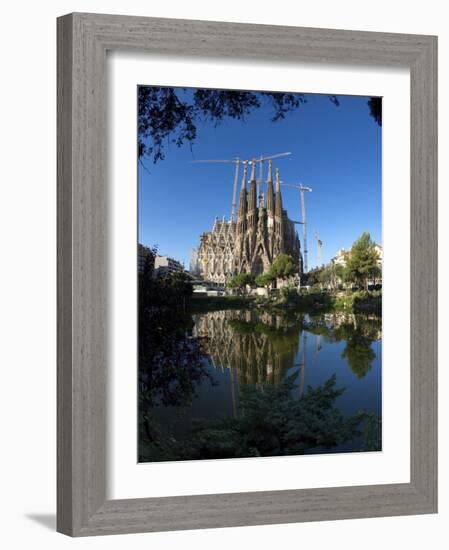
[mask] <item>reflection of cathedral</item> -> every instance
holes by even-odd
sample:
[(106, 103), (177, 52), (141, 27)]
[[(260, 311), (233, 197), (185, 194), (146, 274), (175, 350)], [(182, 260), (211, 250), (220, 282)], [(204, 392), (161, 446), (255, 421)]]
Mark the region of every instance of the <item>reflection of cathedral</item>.
[(288, 369), (294, 365), (295, 355), (298, 350), (301, 332), (296, 327), (292, 330), (285, 326), (281, 317), (267, 313), (261, 313), (249, 310), (243, 312), (230, 310), (207, 313), (198, 317), (195, 323), (195, 331), (197, 336), (206, 337), (206, 349), (211, 361), (216, 368), (230, 368), (236, 372), (238, 384), (251, 384), (280, 383)]
[(247, 190), (247, 168), (245, 164), (236, 221), (230, 220), (215, 221), (212, 231), (202, 234), (196, 258), (197, 271), (204, 279), (224, 284), (230, 276), (240, 273), (250, 273), (257, 275), (266, 272), (278, 254), (283, 253), (290, 254), (297, 263), (300, 274), (302, 270), (302, 261), (299, 238), (295, 230), (294, 222), (288, 218), (287, 213), (283, 208), (279, 172), (276, 170), (276, 189), (273, 188), (272, 166), (270, 161), (265, 195), (257, 196), (257, 184), (255, 174), (255, 162), (253, 162), (249, 190)]

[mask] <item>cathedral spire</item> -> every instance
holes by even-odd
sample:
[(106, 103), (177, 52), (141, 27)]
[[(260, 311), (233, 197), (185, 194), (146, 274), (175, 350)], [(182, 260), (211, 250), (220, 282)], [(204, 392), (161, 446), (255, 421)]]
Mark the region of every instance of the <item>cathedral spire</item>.
[(241, 186), (241, 190), (246, 190), (247, 169), (247, 164), (245, 161), (244, 165), (243, 176)]
[(257, 197), (256, 184), (255, 169), (256, 161), (254, 160), (253, 159), (252, 164), (250, 186), (248, 198), (248, 212), (255, 211), (257, 207)]
[(268, 173), (267, 182), (273, 181), (272, 172), (272, 161), (271, 158), (268, 162)]
[(276, 169), (276, 183), (275, 204), (275, 214), (279, 219), (279, 220), (282, 224), (283, 208), (282, 203), (282, 199), (280, 187), (280, 176), (279, 169)]
[(251, 178), (251, 182), (254, 181), (256, 181), (255, 171), (256, 165), (256, 161), (254, 158), (252, 161)]
[(246, 223), (247, 201), (246, 181), (247, 177), (247, 165), (245, 162), (244, 166), (243, 175), (240, 194), (238, 210), (237, 215), (237, 230), (240, 234), (244, 231)]
[(274, 198), (273, 185), (272, 166), (272, 162), (273, 161), (269, 160), (268, 173), (266, 193), (266, 198), (267, 214), (274, 214)]
[(275, 250), (277, 254), (284, 252), (284, 220), (282, 200), (281, 192), (280, 187), (280, 179), (279, 168), (276, 171), (276, 181), (275, 204)]

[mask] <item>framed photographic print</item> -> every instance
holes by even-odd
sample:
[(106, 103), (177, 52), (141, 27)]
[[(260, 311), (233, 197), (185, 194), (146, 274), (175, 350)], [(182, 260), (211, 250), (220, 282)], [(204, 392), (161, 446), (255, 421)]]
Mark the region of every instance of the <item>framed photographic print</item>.
[(58, 22), (58, 530), (73, 536), (295, 522), (437, 512), (436, 206), (437, 65), (436, 37), (70, 13)]
[[(315, 453), (381, 451), (381, 265), (381, 98), (353, 96), (338, 97), (314, 94), (142, 86), (138, 87), (139, 169), (139, 282), (138, 291), (139, 425), (139, 462), (299, 455)], [(314, 190), (294, 178), (300, 173), (314, 179)], [(348, 217), (348, 197), (358, 204)], [(265, 149), (271, 152), (255, 157), (250, 151)], [(179, 147), (167, 150), (165, 136)], [(307, 227), (319, 226), (312, 232), (307, 243)], [(274, 152), (275, 146), (293, 151)], [(197, 153), (211, 160), (196, 160)], [(338, 252), (330, 258), (327, 248)], [(354, 240), (347, 251), (343, 245)]]

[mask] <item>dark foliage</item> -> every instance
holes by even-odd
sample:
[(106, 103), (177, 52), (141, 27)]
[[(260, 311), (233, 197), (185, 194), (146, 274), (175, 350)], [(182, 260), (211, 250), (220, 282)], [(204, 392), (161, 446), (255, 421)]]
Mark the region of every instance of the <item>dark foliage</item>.
[(372, 340), (363, 335), (360, 330), (354, 330), (347, 341), (346, 346), (342, 353), (342, 358), (346, 359), (353, 373), (359, 378), (363, 378), (367, 374), (371, 367), (372, 363), (376, 356), (374, 351), (371, 346)]
[[(197, 120), (206, 120), (218, 125), (224, 118), (230, 118), (242, 120), (261, 106), (265, 100), (273, 109), (271, 120), (275, 122), (284, 118), (289, 113), (297, 109), (307, 101), (305, 94), (300, 94), (273, 92), (255, 92), (232, 90), (197, 89), (193, 90), (174, 88), (140, 86), (138, 90), (138, 154), (140, 159), (143, 155), (151, 157), (156, 162), (165, 158), (165, 146), (171, 143), (179, 147), (186, 142), (193, 144), (197, 136)], [(338, 99), (334, 96), (330, 96), (333, 103), (338, 106)]]
[(313, 333), (320, 334), (325, 337), (327, 341), (344, 341), (346, 344), (341, 356), (345, 359), (352, 372), (359, 378), (363, 378), (369, 371), (376, 356), (375, 352), (372, 348), (372, 344), (378, 337), (381, 324), (380, 318), (363, 321), (363, 316), (354, 316), (356, 323), (348, 321), (340, 324), (337, 328), (331, 329), (324, 323), (320, 323), (312, 320), (308, 325), (308, 330)]
[(380, 97), (371, 97), (368, 101), (368, 106), (370, 110), (370, 114), (375, 121), (376, 121), (379, 126), (382, 126), (382, 98)]
[(182, 460), (227, 458), (261, 456), (298, 455), (311, 450), (329, 450), (361, 434), (358, 428), (364, 417), (361, 413), (346, 419), (333, 403), (343, 393), (343, 389), (335, 389), (336, 380), (334, 376), (321, 386), (315, 389), (309, 388), (303, 397), (299, 400), (293, 397), (294, 384), (296, 375), (286, 378), (280, 385), (266, 385), (261, 389), (251, 385), (241, 387), (241, 415), (237, 418), (229, 418), (208, 422), (198, 422), (186, 438), (178, 440), (166, 437), (160, 447), (146, 450), (157, 460)]
[[(165, 159), (165, 147), (172, 143), (178, 147), (187, 142), (191, 147), (197, 136), (197, 124), (199, 120), (209, 121), (216, 126), (226, 118), (243, 120), (264, 103), (268, 103), (272, 109), (271, 122), (278, 122), (307, 102), (307, 94), (278, 92), (258, 92), (230, 90), (196, 89), (141, 86), (138, 89), (138, 159), (147, 156), (155, 162)], [(378, 124), (382, 125), (382, 98), (372, 97), (368, 102), (370, 114)], [(328, 95), (329, 100), (336, 106), (341, 105), (336, 95)]]
[[(178, 98), (174, 88), (166, 88), (141, 86), (138, 90), (138, 153), (141, 158), (144, 154), (153, 155), (155, 162), (164, 158), (163, 149), (163, 144), (170, 136), (170, 141), (179, 146), (186, 140), (194, 141), (196, 134), (196, 127), (194, 123), (194, 118), (198, 113), (194, 106)], [(145, 145), (145, 139), (151, 136), (152, 146)]]
[(363, 446), (365, 451), (378, 451), (382, 450), (382, 422), (380, 417), (373, 413), (363, 412), (364, 427), (363, 432), (364, 444)]
[(152, 421), (152, 408), (158, 404), (166, 406), (185, 406), (191, 402), (197, 386), (210, 378), (204, 364), (204, 354), (201, 339), (191, 336), (192, 320), (190, 315), (185, 309), (192, 294), (192, 286), (184, 273), (176, 273), (164, 279), (153, 279), (153, 262), (150, 256), (146, 262), (145, 269), (139, 277), (139, 413), (141, 437), (153, 440), (157, 435), (154, 430), (155, 425)]
[(324, 268), (320, 267), (310, 269), (307, 273), (303, 273), (301, 277), (301, 285), (304, 286), (312, 286), (317, 285), (320, 283), (320, 279), (321, 275), (323, 272)]

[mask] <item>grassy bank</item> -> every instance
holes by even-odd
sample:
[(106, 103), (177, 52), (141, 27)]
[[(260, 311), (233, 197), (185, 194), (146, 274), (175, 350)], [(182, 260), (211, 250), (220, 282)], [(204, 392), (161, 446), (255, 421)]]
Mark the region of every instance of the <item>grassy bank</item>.
[(203, 296), (193, 297), (191, 301), (191, 308), (193, 312), (202, 312), (226, 309), (234, 309), (254, 307), (260, 309), (277, 311), (298, 311), (306, 313), (340, 311), (358, 313), (371, 313), (380, 315), (382, 311), (382, 295), (380, 291), (368, 292), (362, 291), (329, 293), (331, 292), (302, 292), (292, 288), (286, 288), (273, 292), (268, 297), (254, 296), (217, 296), (209, 297)]
[(351, 310), (355, 313), (374, 313), (380, 315), (382, 312), (382, 291), (357, 291), (346, 294), (337, 295), (333, 298), (334, 308), (337, 310), (345, 310), (343, 311)]
[(256, 298), (252, 296), (196, 296), (194, 295), (191, 300), (191, 310), (194, 312), (213, 311), (225, 309), (238, 309), (251, 307), (255, 305)]
[(366, 292), (362, 291), (350, 292), (339, 292), (335, 293), (314, 291), (316, 292), (299, 292), (295, 289), (282, 289), (280, 292), (269, 296), (258, 301), (259, 307), (289, 309), (305, 312), (326, 312), (339, 311), (359, 313), (372, 313), (380, 315), (382, 310), (382, 297), (381, 292)]

